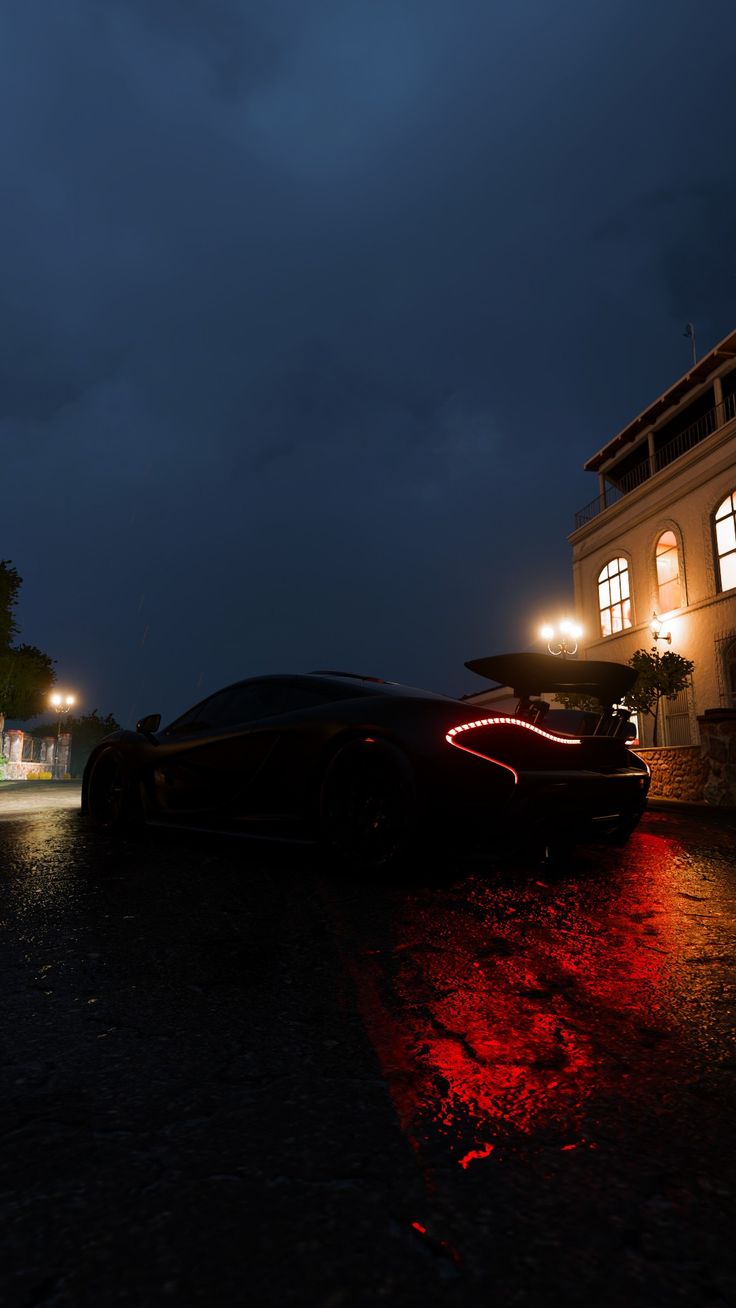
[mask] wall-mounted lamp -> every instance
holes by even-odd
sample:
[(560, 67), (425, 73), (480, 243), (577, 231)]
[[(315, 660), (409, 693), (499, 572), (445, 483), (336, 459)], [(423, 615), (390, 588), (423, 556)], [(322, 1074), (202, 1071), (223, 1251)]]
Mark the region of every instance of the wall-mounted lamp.
[(663, 629), (663, 624), (661, 620), (655, 612), (653, 612), (650, 627), (654, 641), (662, 640), (671, 643), (671, 632)]

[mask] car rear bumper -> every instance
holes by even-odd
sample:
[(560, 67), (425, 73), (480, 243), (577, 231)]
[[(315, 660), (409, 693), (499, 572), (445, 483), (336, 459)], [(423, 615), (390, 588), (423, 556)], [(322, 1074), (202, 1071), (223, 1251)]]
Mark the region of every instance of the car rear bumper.
[(592, 774), (528, 773), (521, 776), (513, 794), (500, 812), (476, 804), (461, 814), (461, 826), (470, 848), (519, 851), (556, 840), (571, 844), (591, 842), (630, 833), (644, 813), (650, 777), (638, 771), (615, 775)]

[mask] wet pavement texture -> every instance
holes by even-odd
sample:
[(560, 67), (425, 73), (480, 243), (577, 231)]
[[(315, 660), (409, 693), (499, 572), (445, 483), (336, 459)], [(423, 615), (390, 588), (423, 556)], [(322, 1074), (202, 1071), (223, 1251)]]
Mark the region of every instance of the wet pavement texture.
[(418, 869), (389, 885), (328, 872), (314, 854), (183, 832), (156, 831), (119, 843), (93, 836), (77, 812), (78, 788), (42, 785), (0, 792), (2, 1035), (0, 1194), (0, 1303), (19, 1306), (204, 1304), (415, 1305), (695, 1305), (723, 1308), (736, 1304), (736, 818), (726, 815), (651, 811), (625, 850), (589, 849), (563, 867)]

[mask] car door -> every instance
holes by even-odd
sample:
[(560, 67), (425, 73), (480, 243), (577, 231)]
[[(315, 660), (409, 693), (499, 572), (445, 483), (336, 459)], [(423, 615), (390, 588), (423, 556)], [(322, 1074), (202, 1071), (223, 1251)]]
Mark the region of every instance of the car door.
[(197, 820), (222, 820), (242, 808), (249, 787), (275, 742), (274, 734), (257, 729), (272, 714), (263, 683), (244, 682), (219, 692), (181, 717), (160, 735), (154, 777), (154, 790), (157, 808), (163, 817), (178, 818), (188, 815)]
[(258, 771), (252, 774), (249, 786), (240, 796), (239, 818), (250, 822), (263, 819), (280, 825), (298, 821), (304, 816), (305, 807), (312, 798), (324, 746), (335, 729), (333, 706), (342, 699), (355, 697), (355, 689), (323, 685), (307, 678), (282, 676), (262, 685), (262, 694), (270, 716), (253, 727), (261, 742)]

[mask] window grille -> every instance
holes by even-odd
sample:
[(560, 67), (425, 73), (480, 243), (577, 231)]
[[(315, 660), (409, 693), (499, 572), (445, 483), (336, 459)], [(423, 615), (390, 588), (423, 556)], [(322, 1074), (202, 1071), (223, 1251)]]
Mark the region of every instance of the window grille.
[(603, 568), (598, 577), (598, 599), (601, 635), (605, 637), (631, 627), (632, 623), (631, 614), (630, 584), (628, 564), (626, 558), (617, 558), (612, 560)]
[(672, 699), (662, 699), (660, 711), (662, 722), (661, 743), (670, 746), (692, 744), (690, 717), (690, 707), (688, 689), (683, 689)]

